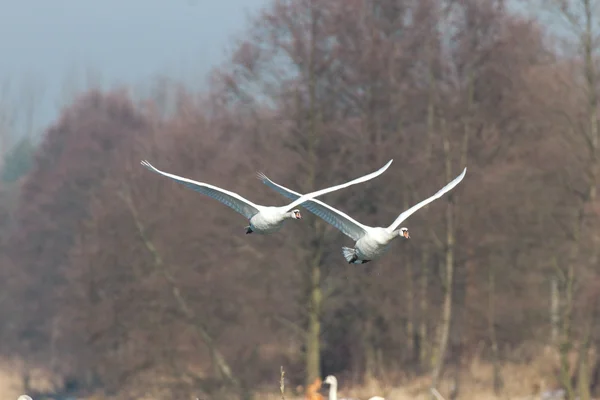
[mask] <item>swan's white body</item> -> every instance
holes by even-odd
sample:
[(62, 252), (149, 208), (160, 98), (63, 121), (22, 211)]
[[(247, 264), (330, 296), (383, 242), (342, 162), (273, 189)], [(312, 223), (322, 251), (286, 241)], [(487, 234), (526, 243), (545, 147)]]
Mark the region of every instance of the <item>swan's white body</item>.
[[(348, 398), (344, 398), (338, 399), (337, 394), (337, 389), (338, 385), (336, 376), (330, 375), (325, 378), (326, 379), (322, 382), (330, 385), (329, 392), (328, 400), (358, 400), (356, 399)], [(385, 400), (383, 397), (375, 396), (368, 399), (369, 400)]]
[(363, 182), (367, 181), (376, 177), (383, 173), (391, 164), (393, 160), (390, 160), (385, 166), (374, 172), (348, 182), (338, 185), (312, 192), (302, 196), (298, 196), (294, 201), (286, 206), (279, 207), (258, 205), (248, 200), (236, 193), (225, 190), (215, 186), (185, 178), (158, 170), (145, 160), (140, 163), (151, 171), (160, 174), (176, 181), (196, 191), (211, 197), (217, 200), (243, 215), (249, 220), (249, 226), (245, 228), (247, 234), (254, 232), (261, 234), (268, 234), (276, 232), (280, 230), (285, 221), (289, 219), (302, 219), (301, 214), (295, 207), (305, 201), (321, 195)]
[(354, 249), (350, 249), (346, 247), (343, 247), (344, 256), (351, 259), (355, 253), (360, 260), (373, 260), (379, 258), (388, 250), (393, 239), (399, 236), (396, 232), (390, 232), (384, 228), (376, 227), (367, 227), (367, 234), (364, 235), (356, 241)]
[[(392, 224), (386, 228), (380, 227), (371, 227), (360, 223), (341, 211), (334, 208), (316, 199), (300, 203), (303, 207), (335, 227), (355, 241), (355, 248), (342, 247), (343, 254), (348, 263), (363, 264), (381, 257), (388, 249), (392, 241), (398, 237), (410, 238), (407, 227), (398, 229), (400, 224), (416, 211), (435, 200), (451, 190), (462, 181), (466, 173), (466, 167), (462, 173), (432, 196), (422, 201), (400, 214)], [(259, 178), (265, 184), (290, 199), (299, 199), (301, 195), (272, 181), (263, 174), (259, 174)]]
[(267, 234), (274, 233), (280, 230), (287, 218), (287, 216), (282, 214), (278, 207), (260, 207), (260, 212), (256, 214), (249, 219), (249, 226), (252, 231), (262, 234)]

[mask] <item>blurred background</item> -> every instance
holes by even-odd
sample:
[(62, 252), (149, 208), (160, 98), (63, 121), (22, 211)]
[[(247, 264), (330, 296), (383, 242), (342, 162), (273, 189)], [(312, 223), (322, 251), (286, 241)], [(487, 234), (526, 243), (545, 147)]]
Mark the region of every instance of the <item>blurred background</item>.
[[(0, 23), (0, 177), (0, 395), (8, 400), (25, 393), (37, 399), (222, 399), (279, 398), (280, 367), (284, 367), (285, 398), (303, 398), (308, 385), (331, 374), (337, 376), (340, 395), (365, 399), (377, 395), (399, 400), (429, 398), (431, 385), (446, 399), (524, 399), (550, 395), (587, 400), (600, 395), (600, 268), (600, 220), (599, 65), (600, 0), (267, 0), (82, 2), (62, 0), (44, 4), (4, 2)], [(254, 177), (259, 170), (278, 183), (303, 193), (341, 183), (377, 169), (393, 158), (395, 163), (380, 177), (320, 198), (370, 226), (388, 226), (403, 210), (428, 197), (468, 167), (465, 180), (450, 193), (417, 212), (406, 221), (412, 240), (397, 241), (383, 258), (365, 265), (347, 265), (340, 250), (354, 242), (307, 211), (272, 236), (244, 235), (247, 222), (230, 208), (140, 167), (143, 158), (162, 170), (232, 190), (260, 204), (283, 205), (288, 201)], [(326, 384), (318, 392), (328, 397)]]

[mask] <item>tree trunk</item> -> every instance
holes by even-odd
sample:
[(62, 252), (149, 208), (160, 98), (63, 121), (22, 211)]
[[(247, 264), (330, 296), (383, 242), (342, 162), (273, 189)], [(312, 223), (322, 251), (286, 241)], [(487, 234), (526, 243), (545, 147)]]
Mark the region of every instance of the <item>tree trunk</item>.
[(559, 331), (560, 321), (559, 308), (560, 306), (559, 295), (558, 278), (554, 275), (552, 275), (550, 284), (551, 288), (550, 293), (550, 311), (551, 333), (551, 341), (554, 345), (558, 345)]
[[(572, 254), (572, 259), (569, 261), (565, 287), (565, 301), (562, 318), (561, 317), (562, 326), (561, 339), (559, 344), (560, 360), (560, 379), (561, 383), (565, 389), (569, 400), (574, 400), (575, 396), (571, 380), (570, 367), (568, 356), (572, 348), (571, 327), (573, 290), (575, 271), (574, 273), (575, 254)], [(575, 243), (574, 246), (573, 252), (577, 248)]]
[(414, 305), (415, 295), (414, 286), (413, 267), (408, 255), (406, 253), (404, 257), (406, 269), (407, 277), (406, 276), (408, 286), (407, 291), (407, 304), (408, 314), (406, 330), (406, 334), (410, 344), (411, 358), (413, 363), (419, 359), (418, 342), (417, 334), (415, 328), (416, 324), (415, 319)]
[[(309, 256), (308, 264), (309, 276), (308, 316), (308, 323), (306, 339), (306, 384), (308, 385), (314, 382), (316, 379), (321, 377), (320, 364), (320, 339), (321, 325), (320, 320), (322, 307), (323, 297), (321, 286), (321, 263), (323, 250), (324, 228), (322, 221), (315, 219), (311, 225), (315, 233), (314, 241), (315, 245), (314, 253)], [(314, 183), (314, 168), (311, 167), (311, 176)], [(312, 183), (310, 187), (315, 187)]]
[(311, 267), (311, 288), (309, 304), (309, 318), (306, 347), (307, 351), (306, 357), (307, 385), (315, 381), (316, 378), (320, 377), (320, 331), (321, 329), (320, 320), (322, 300), (322, 293), (320, 285), (321, 275), (321, 270), (319, 265), (316, 261)]
[[(403, 263), (406, 269), (406, 280), (407, 284), (406, 301), (408, 313), (406, 332), (406, 337), (407, 337), (411, 347), (410, 349), (413, 363), (419, 359), (418, 344), (418, 340), (415, 328), (416, 325), (414, 307), (415, 301), (414, 278), (413, 266), (409, 254), (405, 253), (402, 255)], [(409, 197), (407, 188), (405, 184), (403, 207), (405, 210), (409, 208)]]
[[(594, 9), (594, 5), (591, 0), (584, 0), (584, 8), (585, 12), (586, 26), (583, 43), (584, 45), (585, 70), (587, 88), (589, 125), (587, 134), (588, 138), (588, 145), (590, 152), (590, 161), (589, 168), (590, 182), (587, 201), (591, 203), (595, 201), (597, 193), (598, 167), (598, 143), (599, 145), (598, 108), (597, 77), (597, 67), (594, 60), (595, 56), (594, 52), (595, 48), (593, 27)], [(597, 238), (597, 233), (594, 233), (594, 237)]]
[(581, 346), (579, 357), (579, 365), (577, 379), (578, 383), (579, 399), (582, 400), (591, 400), (590, 383), (590, 372), (588, 352), (589, 348), (589, 338), (586, 338), (584, 342)]
[(579, 348), (578, 361), (578, 376), (577, 374), (579, 396), (580, 400), (591, 400), (591, 390), (592, 372), (590, 366), (590, 359), (589, 355), (592, 337), (593, 326), (595, 325), (596, 320), (595, 316), (596, 314), (597, 306), (593, 304), (591, 312), (592, 317), (585, 323), (586, 326), (584, 332), (583, 338)]
[[(321, 221), (315, 221), (314, 225), (317, 250), (314, 256), (310, 256), (308, 268), (310, 273), (310, 286), (308, 310), (308, 328), (306, 341), (306, 382), (307, 386), (321, 376), (320, 365), (320, 338), (321, 326), (320, 321), (323, 297), (321, 287), (321, 267), (323, 235), (324, 230)], [(317, 81), (315, 70), (316, 39), (317, 33), (317, 9), (311, 4), (310, 14), (311, 20), (310, 59), (308, 65), (308, 89), (309, 95), (308, 148), (307, 154), (309, 161), (309, 184), (310, 190), (314, 190), (317, 164), (318, 124), (319, 120), (316, 89)]]
[(436, 357), (434, 369), (432, 375), (432, 387), (437, 389), (441, 376), (446, 352), (448, 344), (452, 313), (452, 300), (454, 265), (454, 237), (453, 214), (453, 200), (450, 195), (446, 208), (446, 241), (445, 264), (444, 301), (443, 306), (442, 319), (438, 347), (436, 353)]
[[(444, 286), (444, 299), (438, 346), (436, 352), (435, 363), (432, 375), (432, 387), (437, 388), (441, 377), (448, 344), (452, 314), (453, 286), (454, 264), (454, 244), (455, 240), (454, 221), (454, 201), (452, 193), (448, 193), (447, 198), (445, 217), (446, 225), (445, 273)], [(452, 174), (450, 151), (450, 144), (446, 130), (445, 122), (443, 119), (440, 130), (443, 136), (443, 142), (444, 152), (446, 156), (446, 181), (450, 182)]]
[(458, 324), (462, 327), (460, 337), (461, 347), (464, 351), (466, 357), (471, 361), (475, 354), (473, 350), (477, 342), (477, 337), (478, 333), (475, 330), (477, 317), (474, 315), (478, 312), (472, 312), (473, 308), (477, 308), (477, 306), (483, 300), (479, 298), (485, 294), (480, 293), (480, 285), (477, 274), (477, 267), (475, 259), (473, 246), (469, 246), (466, 250), (467, 257), (465, 261), (465, 270), (466, 274), (465, 281), (464, 298), (459, 306), (462, 316)]
[(427, 297), (428, 293), (429, 275), (429, 251), (427, 247), (424, 247), (422, 251), (420, 289), (420, 301), (419, 305), (420, 315), (419, 338), (419, 363), (422, 369), (428, 367), (429, 357), (429, 349), (430, 347), (428, 335), (428, 328), (426, 316), (428, 315), (428, 301)]
[(372, 331), (373, 329), (370, 317), (364, 324), (363, 344), (364, 350), (364, 374), (363, 376), (364, 382), (367, 387), (371, 387), (371, 386), (375, 379), (376, 359), (376, 352), (372, 342)]
[(495, 277), (495, 266), (491, 265), (488, 271), (488, 285), (489, 289), (488, 306), (488, 310), (489, 332), (492, 352), (493, 374), (493, 386), (495, 395), (499, 395), (503, 388), (503, 382), (500, 363), (498, 346), (495, 327), (496, 322), (495, 317), (495, 288), (496, 284)]
[[(455, 207), (454, 194), (451, 192), (447, 194), (446, 210), (445, 215), (446, 225), (444, 299), (441, 328), (436, 359), (432, 375), (432, 387), (436, 388), (439, 383), (441, 377), (448, 344), (452, 317), (453, 285), (455, 250), (455, 223), (454, 219), (459, 210)], [(466, 166), (472, 126), (472, 119), (471, 115), (474, 101), (474, 85), (475, 81), (473, 73), (469, 73), (468, 80), (468, 87), (466, 103), (466, 114), (464, 118), (462, 142), (459, 151), (461, 168)], [(450, 182), (454, 178), (452, 170), (452, 154), (449, 134), (445, 119), (441, 118), (440, 125), (445, 163), (446, 182)], [(432, 393), (431, 400), (435, 397)]]
[[(428, 314), (428, 295), (429, 277), (430, 273), (429, 264), (430, 249), (424, 244), (421, 256), (420, 299), (419, 305), (420, 315), (419, 338), (419, 356), (420, 366), (422, 370), (428, 370), (434, 366), (435, 362), (434, 347), (437, 336), (437, 329), (435, 329), (433, 335), (429, 335), (427, 318)], [(432, 156), (436, 117), (436, 79), (434, 75), (432, 54), (436, 51), (432, 49), (432, 43), (427, 43), (428, 63), (428, 75), (429, 83), (427, 113), (427, 145), (425, 153), (426, 160), (430, 161)]]

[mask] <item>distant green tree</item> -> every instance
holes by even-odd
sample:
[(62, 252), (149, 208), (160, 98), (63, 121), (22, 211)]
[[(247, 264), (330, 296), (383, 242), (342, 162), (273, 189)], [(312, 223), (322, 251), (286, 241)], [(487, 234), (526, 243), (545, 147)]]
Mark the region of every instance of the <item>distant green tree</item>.
[(36, 148), (29, 138), (23, 138), (5, 155), (1, 176), (2, 181), (9, 183), (17, 181), (21, 177), (28, 173), (32, 166), (33, 158)]

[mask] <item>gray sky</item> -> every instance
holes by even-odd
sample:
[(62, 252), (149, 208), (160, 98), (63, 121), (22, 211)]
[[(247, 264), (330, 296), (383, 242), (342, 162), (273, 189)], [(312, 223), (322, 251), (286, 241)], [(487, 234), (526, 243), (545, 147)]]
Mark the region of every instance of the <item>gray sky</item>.
[[(183, 81), (194, 89), (200, 87), (210, 69), (222, 61), (236, 38), (243, 34), (248, 22), (247, 17), (268, 4), (269, 0), (72, 0), (36, 1), (32, 0), (0, 0), (0, 46), (2, 58), (0, 64), (0, 130), (3, 124), (3, 110), (13, 107), (18, 125), (13, 129), (18, 133), (25, 132), (27, 96), (31, 94), (35, 100), (34, 131), (45, 127), (56, 118), (68, 95), (75, 91), (85, 90), (89, 78), (106, 88), (118, 84), (126, 84), (136, 87), (150, 86), (155, 78), (161, 75)], [(529, 7), (539, 12), (539, 6), (532, 6), (535, 1), (526, 2), (513, 0), (510, 5), (515, 9), (527, 12)]]
[(34, 1), (0, 0), (0, 47), (2, 54), (0, 65), (0, 101), (19, 109), (19, 121), (23, 121), (24, 103), (23, 97), (30, 91), (36, 97), (35, 125), (42, 128), (55, 119), (65, 96), (65, 88), (84, 89), (88, 70), (105, 86), (121, 83), (136, 85), (147, 82), (161, 74), (200, 86), (208, 71), (223, 60), (235, 37), (239, 36), (247, 26), (247, 15), (256, 13), (269, 0), (108, 0), (96, 1), (74, 0)]

